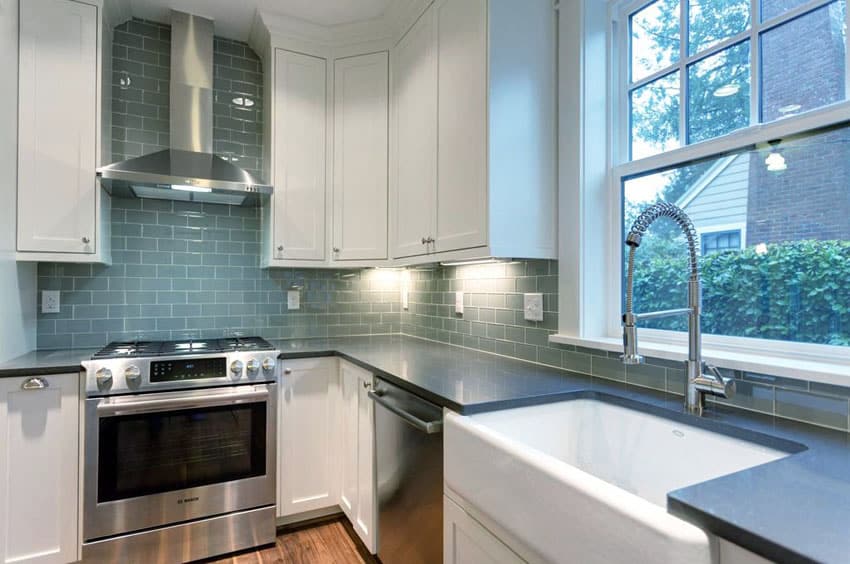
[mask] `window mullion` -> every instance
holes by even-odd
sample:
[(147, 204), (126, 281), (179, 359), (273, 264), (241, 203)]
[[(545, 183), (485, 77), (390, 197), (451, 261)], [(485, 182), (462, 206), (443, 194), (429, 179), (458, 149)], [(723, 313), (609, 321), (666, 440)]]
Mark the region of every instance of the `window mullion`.
[(688, 4), (689, 0), (679, 0), (680, 4), (679, 15), (680, 13), (680, 38), (679, 73), (679, 93), (680, 97), (679, 104), (679, 143), (681, 147), (687, 146), (688, 114), (688, 87), (687, 68), (686, 64), (688, 52), (688, 35), (689, 31), (688, 26)]
[(760, 47), (760, 0), (750, 0), (751, 23), (749, 32), (750, 40), (750, 117), (749, 121), (750, 125), (756, 125), (761, 122), (761, 106), (760, 102), (761, 96), (761, 84), (760, 61), (761, 56)]

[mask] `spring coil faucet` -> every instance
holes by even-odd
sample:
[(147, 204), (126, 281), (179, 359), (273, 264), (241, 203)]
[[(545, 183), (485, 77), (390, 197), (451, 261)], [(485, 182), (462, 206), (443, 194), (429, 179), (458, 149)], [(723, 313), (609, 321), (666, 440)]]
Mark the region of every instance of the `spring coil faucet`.
[[(685, 406), (689, 412), (701, 415), (705, 407), (705, 401), (707, 394), (730, 399), (735, 393), (734, 379), (723, 377), (715, 366), (703, 364), (701, 356), (701, 285), (697, 256), (698, 234), (689, 216), (678, 206), (665, 202), (658, 202), (643, 211), (634, 222), (625, 240), (629, 250), (627, 272), (625, 311), (622, 316), (624, 353), (621, 358), (625, 365), (641, 364), (644, 359), (638, 352), (637, 333), (638, 320), (653, 319), (688, 314), (688, 358), (685, 362), (686, 383)], [(643, 237), (653, 222), (662, 217), (670, 218), (680, 227), (687, 240), (689, 277), (688, 286), (688, 307), (684, 308), (637, 314), (633, 313), (633, 293), (634, 257)]]

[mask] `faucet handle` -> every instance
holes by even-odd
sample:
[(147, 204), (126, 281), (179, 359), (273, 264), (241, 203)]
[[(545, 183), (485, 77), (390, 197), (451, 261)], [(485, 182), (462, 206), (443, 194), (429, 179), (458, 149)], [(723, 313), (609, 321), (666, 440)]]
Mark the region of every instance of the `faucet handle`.
[(723, 376), (719, 369), (716, 366), (709, 363), (704, 363), (704, 371), (700, 379), (703, 381), (698, 383), (698, 389), (706, 393), (728, 399), (734, 396), (736, 391), (736, 384), (733, 378)]

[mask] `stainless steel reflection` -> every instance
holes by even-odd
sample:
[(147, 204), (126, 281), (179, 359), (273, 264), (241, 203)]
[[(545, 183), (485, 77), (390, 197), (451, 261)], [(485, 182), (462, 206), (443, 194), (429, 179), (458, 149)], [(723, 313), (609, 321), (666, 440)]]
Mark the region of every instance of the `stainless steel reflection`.
[(443, 481), (442, 412), (439, 407), (382, 380), (377, 380), (375, 391), (368, 393), (375, 403), (378, 517), (378, 556), (383, 564), (428, 564), (442, 561)]
[(275, 542), (275, 507), (265, 507), (163, 528), (131, 534), (118, 538), (84, 544), (82, 554), (84, 562), (100, 563), (145, 564), (169, 564), (194, 561), (213, 555), (229, 553)]
[[(85, 408), (85, 444), (83, 534), (86, 542), (145, 529), (275, 504), (276, 446), (276, 383), (265, 383), (221, 388), (106, 397), (87, 398)], [(225, 405), (244, 405), (251, 403), (264, 403), (266, 416), (265, 475), (214, 484), (98, 503), (98, 467), (100, 422), (105, 418), (110, 417)], [(141, 467), (137, 471), (144, 472), (145, 468)]]

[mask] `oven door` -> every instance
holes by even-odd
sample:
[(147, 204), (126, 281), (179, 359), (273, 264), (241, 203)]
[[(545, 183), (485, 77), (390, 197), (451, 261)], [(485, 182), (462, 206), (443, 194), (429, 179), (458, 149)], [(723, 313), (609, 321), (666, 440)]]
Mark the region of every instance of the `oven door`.
[(275, 504), (276, 418), (276, 385), (269, 384), (86, 399), (85, 415), (84, 520), (84, 540), (90, 541), (139, 530), (268, 505)]

